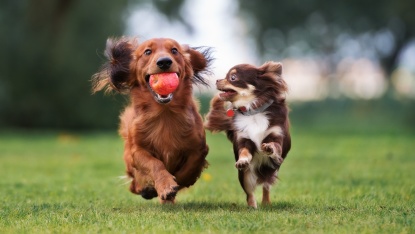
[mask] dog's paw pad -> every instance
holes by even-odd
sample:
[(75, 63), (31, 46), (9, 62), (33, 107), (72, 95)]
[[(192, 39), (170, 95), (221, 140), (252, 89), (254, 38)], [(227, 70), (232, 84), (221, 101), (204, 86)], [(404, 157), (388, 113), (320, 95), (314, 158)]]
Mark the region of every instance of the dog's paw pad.
[(241, 159), (240, 159), (235, 163), (235, 167), (240, 170), (245, 168), (248, 167), (249, 163), (248, 159), (244, 158)]

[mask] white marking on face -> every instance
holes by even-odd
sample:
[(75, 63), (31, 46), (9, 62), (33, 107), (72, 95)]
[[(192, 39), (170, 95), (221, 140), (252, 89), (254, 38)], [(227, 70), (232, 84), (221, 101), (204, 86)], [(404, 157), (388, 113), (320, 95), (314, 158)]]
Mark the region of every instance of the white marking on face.
[(233, 86), (232, 89), (233, 89), (237, 92), (239, 97), (237, 99), (233, 104), (234, 107), (238, 108), (243, 106), (248, 107), (256, 100), (256, 96), (254, 94), (255, 87), (252, 85), (248, 84), (248, 89), (237, 88)]

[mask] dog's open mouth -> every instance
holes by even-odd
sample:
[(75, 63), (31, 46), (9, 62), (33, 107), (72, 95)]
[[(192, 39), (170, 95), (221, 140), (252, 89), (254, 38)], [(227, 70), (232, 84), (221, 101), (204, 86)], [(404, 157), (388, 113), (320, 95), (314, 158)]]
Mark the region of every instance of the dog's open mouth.
[(146, 78), (146, 83), (148, 88), (157, 102), (161, 104), (166, 104), (170, 102), (173, 98), (173, 93), (176, 89), (179, 83), (178, 77), (178, 73), (160, 73), (158, 74), (147, 75)]
[(227, 99), (226, 100), (231, 98), (232, 97), (237, 94), (237, 92), (231, 89), (220, 89), (218, 90), (222, 92), (218, 95), (223, 99)]

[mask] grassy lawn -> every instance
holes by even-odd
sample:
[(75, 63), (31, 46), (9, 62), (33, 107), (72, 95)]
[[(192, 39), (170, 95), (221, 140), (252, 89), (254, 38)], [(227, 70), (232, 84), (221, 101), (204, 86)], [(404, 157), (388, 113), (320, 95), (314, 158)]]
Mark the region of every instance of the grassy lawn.
[[(350, 131), (346, 133), (331, 131), (327, 133), (293, 128), (293, 148), (281, 169), (279, 183), (273, 187), (271, 194), (272, 205), (254, 210), (246, 206), (244, 193), (239, 185), (230, 144), (222, 134), (208, 135), (210, 150), (208, 157), (210, 165), (195, 186), (178, 193), (176, 205), (161, 206), (156, 199), (148, 201), (129, 193), (128, 186), (117, 177), (125, 174), (122, 158), (122, 143), (115, 132), (105, 133), (74, 134), (51, 132), (28, 133), (11, 131), (0, 135), (0, 233), (7, 233), (205, 233), (415, 233), (415, 156), (414, 149), (415, 135), (410, 133), (371, 132), (367, 133)], [(261, 197), (258, 189), (257, 201)]]

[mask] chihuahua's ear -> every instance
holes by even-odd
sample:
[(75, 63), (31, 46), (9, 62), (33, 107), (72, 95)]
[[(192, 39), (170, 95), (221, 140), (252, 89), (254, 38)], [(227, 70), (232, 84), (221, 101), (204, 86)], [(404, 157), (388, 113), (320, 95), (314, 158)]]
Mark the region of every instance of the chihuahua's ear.
[(118, 39), (108, 39), (106, 45), (105, 55), (108, 60), (103, 66), (99, 72), (93, 75), (92, 80), (93, 87), (92, 92), (94, 93), (103, 89), (107, 92), (114, 90), (120, 92), (126, 92), (132, 87), (134, 80), (132, 76), (130, 64), (134, 60), (133, 53), (138, 45), (137, 39), (133, 38), (134, 39), (128, 38), (123, 37)]
[(192, 79), (193, 83), (197, 84), (201, 84), (206, 86), (210, 86), (209, 85), (207, 78), (205, 78), (205, 75), (209, 75), (212, 73), (210, 70), (211, 63), (213, 62), (212, 53), (212, 49), (209, 47), (190, 47), (187, 45), (182, 45), (182, 50), (187, 54), (187, 58), (190, 63), (191, 69), (193, 71), (193, 75)]
[(265, 63), (259, 68), (264, 74), (267, 73), (274, 73), (278, 75), (279, 76), (281, 76), (282, 72), (282, 63), (279, 62), (269, 61)]
[(269, 61), (265, 63), (259, 68), (262, 77), (271, 77), (277, 84), (279, 88), (279, 91), (283, 92), (287, 92), (288, 90), (288, 86), (287, 84), (282, 77), (282, 63), (279, 62)]

